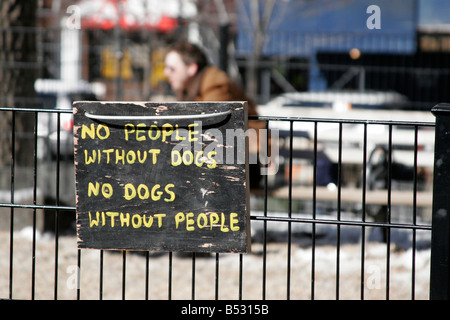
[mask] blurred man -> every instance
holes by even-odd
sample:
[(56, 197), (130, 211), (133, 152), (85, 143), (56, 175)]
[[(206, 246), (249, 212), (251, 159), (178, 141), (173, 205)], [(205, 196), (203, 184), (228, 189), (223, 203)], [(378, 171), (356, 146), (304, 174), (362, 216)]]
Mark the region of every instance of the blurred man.
[(200, 48), (188, 42), (182, 41), (169, 48), (165, 58), (165, 66), (164, 73), (168, 80), (178, 100), (183, 101), (248, 101), (249, 108), (248, 115), (256, 115), (256, 108), (254, 103), (247, 97), (242, 88), (229, 78), (226, 73), (215, 66), (209, 65), (207, 58)]
[[(254, 102), (246, 95), (242, 88), (233, 81), (226, 73), (215, 66), (209, 64), (206, 56), (199, 47), (186, 41), (182, 41), (170, 47), (167, 52), (165, 58), (165, 66), (164, 73), (168, 80), (176, 96), (177, 100), (182, 101), (248, 101), (248, 116), (257, 115), (256, 106)], [(257, 187), (260, 174), (257, 169), (251, 165), (250, 174), (253, 187)], [(249, 128), (257, 130), (265, 127), (265, 122), (254, 120), (249, 120)], [(249, 151), (252, 153), (258, 153), (258, 142), (249, 142)]]

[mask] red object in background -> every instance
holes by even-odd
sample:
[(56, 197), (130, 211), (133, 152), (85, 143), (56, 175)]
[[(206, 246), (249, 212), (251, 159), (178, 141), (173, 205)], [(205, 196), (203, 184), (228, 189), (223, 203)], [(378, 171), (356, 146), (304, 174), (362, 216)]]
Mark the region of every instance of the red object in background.
[(130, 3), (126, 0), (89, 0), (80, 2), (80, 7), (82, 8), (81, 25), (83, 29), (97, 29), (110, 30), (119, 27), (125, 30), (150, 29), (166, 33), (171, 31), (178, 26), (178, 20), (165, 14), (158, 15), (145, 10), (145, 6), (138, 8), (145, 11), (138, 10), (141, 14), (139, 16), (131, 10)]
[(176, 19), (163, 15), (160, 20), (158, 26), (157, 25), (156, 29), (162, 32), (169, 32), (176, 28), (178, 26), (178, 22), (177, 19)]

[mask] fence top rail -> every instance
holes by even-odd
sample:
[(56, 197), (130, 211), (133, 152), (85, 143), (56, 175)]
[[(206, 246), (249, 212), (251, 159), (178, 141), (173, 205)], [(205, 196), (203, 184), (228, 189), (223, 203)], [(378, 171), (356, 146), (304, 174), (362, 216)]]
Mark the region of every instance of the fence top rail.
[(290, 117), (268, 116), (249, 116), (249, 120), (257, 120), (276, 121), (299, 122), (306, 122), (337, 123), (360, 124), (367, 124), (388, 125), (411, 126), (435, 127), (435, 123), (431, 122), (417, 121), (379, 120), (347, 119), (325, 118), (303, 117)]
[(67, 113), (72, 114), (74, 110), (70, 109), (58, 109), (54, 108), (50, 109), (40, 108), (17, 107), (0, 107), (0, 111), (22, 112), (30, 112), (35, 113), (33, 112), (48, 113)]
[[(368, 124), (389, 125), (412, 126), (435, 127), (435, 123), (426, 121), (413, 121), (409, 120), (405, 121), (401, 120), (386, 120), (352, 119), (338, 118), (306, 117), (278, 116), (260, 116), (249, 116), (248, 118), (251, 120), (280, 121), (291, 122), (308, 122), (337, 123), (360, 124)], [(52, 109), (38, 108), (16, 107), (0, 107), (0, 111), (25, 112), (59, 113), (73, 113), (73, 109)]]

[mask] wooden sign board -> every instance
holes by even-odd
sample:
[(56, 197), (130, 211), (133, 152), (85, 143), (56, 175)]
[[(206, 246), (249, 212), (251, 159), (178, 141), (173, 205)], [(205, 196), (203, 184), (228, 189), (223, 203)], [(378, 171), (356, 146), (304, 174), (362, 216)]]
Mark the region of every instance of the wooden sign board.
[(250, 230), (248, 188), (247, 102), (175, 102), (171, 103), (95, 102), (74, 102), (74, 118), (77, 230), (79, 248), (134, 250), (248, 253), (250, 245)]

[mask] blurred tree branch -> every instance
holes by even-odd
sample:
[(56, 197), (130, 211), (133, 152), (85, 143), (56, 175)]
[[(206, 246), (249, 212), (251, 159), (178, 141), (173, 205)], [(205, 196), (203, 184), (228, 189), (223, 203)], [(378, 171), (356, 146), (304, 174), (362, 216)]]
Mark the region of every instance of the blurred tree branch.
[(250, 0), (250, 17), (253, 29), (253, 50), (252, 54), (248, 60), (247, 90), (250, 96), (256, 97), (258, 85), (258, 62), (262, 56), (266, 34), (272, 15), (276, 0), (269, 0), (265, 1), (259, 0)]

